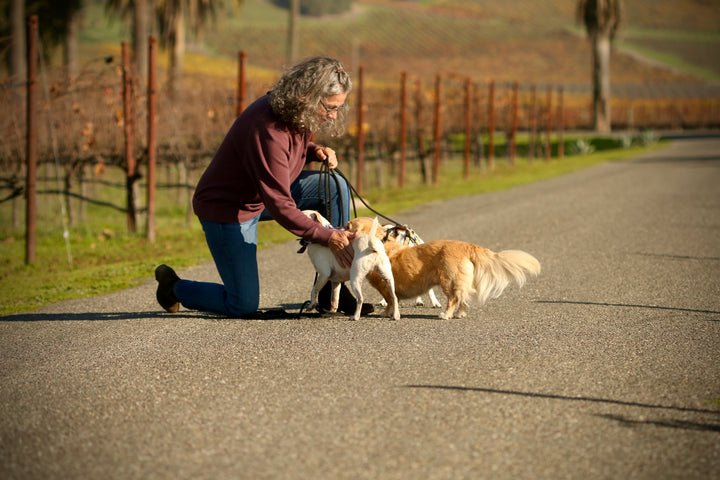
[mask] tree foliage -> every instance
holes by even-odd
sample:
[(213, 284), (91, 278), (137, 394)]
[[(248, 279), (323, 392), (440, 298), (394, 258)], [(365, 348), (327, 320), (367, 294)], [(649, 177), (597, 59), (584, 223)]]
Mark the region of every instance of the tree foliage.
[(597, 34), (610, 36), (608, 37), (612, 39), (620, 26), (622, 16), (621, 9), (621, 0), (579, 0), (577, 7), (577, 18), (585, 25), (588, 35), (592, 36)]
[[(40, 39), (47, 48), (56, 46), (63, 42), (68, 32), (68, 26), (70, 25), (73, 14), (82, 7), (82, 0), (25, 0), (25, 13), (28, 17), (34, 15), (38, 16)], [(8, 38), (11, 34), (11, 28), (9, 11), (12, 0), (0, 0), (0, 38)], [(45, 51), (45, 55), (49, 55), (50, 51)]]

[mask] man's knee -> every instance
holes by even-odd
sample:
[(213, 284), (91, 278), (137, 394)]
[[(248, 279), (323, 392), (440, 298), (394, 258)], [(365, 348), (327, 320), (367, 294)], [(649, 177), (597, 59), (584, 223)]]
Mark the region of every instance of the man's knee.
[(259, 306), (259, 295), (252, 295), (232, 294), (227, 291), (226, 302), (226, 307), (229, 313), (233, 316), (239, 317), (246, 314), (256, 312)]

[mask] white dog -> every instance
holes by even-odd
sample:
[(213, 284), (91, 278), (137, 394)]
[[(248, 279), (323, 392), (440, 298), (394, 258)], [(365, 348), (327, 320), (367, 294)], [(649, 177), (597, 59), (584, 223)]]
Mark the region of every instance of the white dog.
[[(406, 226), (390, 224), (382, 225), (382, 237), (383, 241), (390, 239), (405, 246), (422, 245), (423, 241), (415, 231)], [(367, 233), (372, 226), (372, 220), (368, 217), (359, 217), (347, 223), (347, 229), (350, 231)], [(439, 308), (442, 306), (438, 300), (432, 288), (427, 291), (432, 307)], [(419, 306), (423, 306), (424, 302), (421, 295), (415, 298), (415, 305)], [(387, 306), (387, 303), (383, 298), (380, 303), (383, 306)]]
[[(339, 300), (340, 286), (342, 282), (350, 281), (350, 289), (357, 301), (356, 311), (351, 319), (356, 320), (360, 318), (363, 300), (362, 289), (362, 284), (367, 275), (374, 271), (384, 282), (387, 294), (392, 301), (386, 311), (390, 313), (393, 320), (398, 320), (400, 316), (393, 278), (391, 265), (382, 243), (376, 236), (379, 225), (375, 218), (370, 234), (360, 233), (352, 241), (354, 255), (351, 267), (346, 269), (338, 263), (330, 248), (317, 244), (311, 243), (307, 245), (307, 253), (317, 273), (317, 277), (311, 292), (311, 310), (317, 306), (319, 291), (329, 280), (332, 286), (331, 303), (331, 311), (337, 311)], [(304, 210), (304, 214), (327, 227), (332, 228), (331, 223), (316, 211)]]

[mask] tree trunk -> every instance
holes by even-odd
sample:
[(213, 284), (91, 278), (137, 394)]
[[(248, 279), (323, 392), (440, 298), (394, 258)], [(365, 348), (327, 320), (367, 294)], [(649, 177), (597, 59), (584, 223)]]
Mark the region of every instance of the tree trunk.
[(287, 45), (287, 63), (290, 64), (294, 63), (298, 59), (299, 39), (298, 23), (299, 17), (299, 8), (300, 0), (290, 0), (289, 19)]
[(148, 54), (150, 30), (150, 21), (151, 17), (150, 13), (151, 3), (147, 0), (134, 0), (135, 8), (134, 7), (133, 40), (133, 48), (135, 68), (139, 83), (142, 85), (148, 74)]
[(174, 28), (173, 29), (172, 42), (170, 53), (171, 54), (168, 84), (168, 88), (170, 96), (176, 96), (181, 94), (183, 88), (182, 83), (182, 77), (184, 56), (186, 48), (185, 40), (185, 34), (184, 15), (181, 13), (176, 16)]
[(10, 16), (12, 39), (13, 39), (10, 54), (10, 76), (17, 81), (25, 81), (27, 76), (26, 57), (26, 25), (25, 4), (24, 0), (12, 0), (10, 7)]
[(70, 21), (68, 25), (67, 32), (63, 46), (63, 60), (66, 70), (68, 80), (71, 88), (78, 76), (78, 48), (80, 25), (83, 14), (82, 8), (73, 12)]
[(594, 125), (596, 131), (602, 133), (609, 133), (611, 129), (610, 92), (610, 58), (611, 42), (608, 34), (598, 33), (593, 36), (593, 103)]

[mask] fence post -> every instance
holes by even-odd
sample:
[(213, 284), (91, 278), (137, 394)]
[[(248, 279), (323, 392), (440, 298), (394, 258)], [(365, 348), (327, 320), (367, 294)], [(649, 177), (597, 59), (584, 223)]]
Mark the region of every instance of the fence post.
[(442, 79), (441, 74), (437, 74), (436, 79), (435, 98), (434, 133), (435, 151), (432, 172), (432, 181), (434, 185), (438, 183), (440, 153), (441, 131), (441, 105), (442, 83)]
[(551, 155), (551, 144), (552, 122), (552, 95), (553, 89), (552, 85), (548, 85), (547, 90), (546, 122), (546, 132), (545, 155), (545, 160), (549, 162)]
[(156, 239), (155, 230), (155, 216), (156, 206), (155, 204), (156, 180), (157, 143), (156, 134), (156, 117), (157, 113), (156, 102), (156, 63), (157, 41), (156, 37), (151, 36), (149, 40), (148, 72), (148, 152), (147, 205), (146, 234), (148, 242), (154, 243)]
[(34, 264), (36, 259), (36, 228), (37, 206), (37, 144), (36, 83), (38, 52), (37, 47), (38, 31), (38, 17), (34, 15), (29, 18), (27, 37), (27, 75), (26, 118), (27, 123), (26, 142), (26, 162), (27, 166), (26, 179), (26, 229), (25, 264)]
[(401, 74), (401, 86), (400, 127), (400, 161), (399, 184), (401, 188), (405, 185), (407, 139), (407, 73), (403, 71)]
[(364, 133), (363, 129), (364, 117), (364, 67), (360, 65), (358, 73), (358, 115), (357, 119), (358, 137), (357, 168), (357, 187), (358, 193), (363, 194), (364, 166)]
[(519, 86), (518, 82), (515, 82), (513, 87), (512, 104), (511, 106), (512, 110), (512, 119), (510, 137), (510, 144), (509, 161), (511, 165), (515, 165), (515, 160), (517, 145), (516, 135), (517, 135), (518, 120)]
[(246, 53), (244, 50), (239, 52), (238, 57), (238, 74), (237, 97), (236, 116), (239, 116), (245, 108), (244, 106), (246, 95), (245, 65), (246, 63)]
[(495, 124), (495, 81), (490, 79), (488, 89), (488, 112), (489, 120), (488, 159), (488, 165), (489, 169), (494, 169), (494, 146)]
[(558, 158), (563, 160), (564, 156), (564, 95), (563, 86), (558, 87), (558, 106), (557, 110), (558, 124)]
[(124, 159), (126, 167), (127, 218), (129, 231), (132, 233), (136, 232), (137, 224), (135, 202), (136, 163), (135, 154), (135, 128), (133, 92), (133, 77), (128, 42), (122, 42), (123, 98), (124, 132)]
[(465, 83), (465, 135), (463, 176), (466, 180), (469, 176), (469, 171), (471, 147), (471, 111), (472, 89), (471, 78), (466, 78)]
[(537, 130), (537, 87), (534, 83), (531, 88), (531, 102), (530, 125), (531, 129), (529, 143), (529, 148), (528, 153), (529, 163), (533, 162), (535, 154), (535, 145)]
[(422, 181), (424, 184), (428, 184), (428, 178), (426, 166), (425, 134), (423, 118), (423, 102), (422, 81), (418, 78), (416, 82), (415, 111), (417, 134), (417, 142), (419, 165)]

